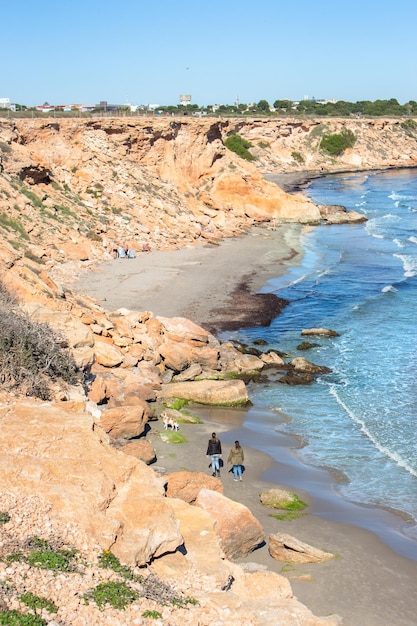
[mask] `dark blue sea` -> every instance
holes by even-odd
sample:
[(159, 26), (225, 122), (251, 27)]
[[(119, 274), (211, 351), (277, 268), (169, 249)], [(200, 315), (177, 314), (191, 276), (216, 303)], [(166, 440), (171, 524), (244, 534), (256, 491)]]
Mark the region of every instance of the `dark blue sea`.
[[(301, 264), (290, 269), (288, 273), (271, 281), (262, 289), (289, 300), (291, 304), (266, 328), (250, 328), (227, 336), (251, 344), (256, 337), (268, 341), (268, 347), (330, 367), (333, 373), (320, 377), (313, 385), (292, 387), (276, 382), (251, 387), (251, 398), (257, 410), (256, 424), (251, 422), (251, 411), (245, 425), (246, 429), (259, 429), (259, 415), (266, 415), (261, 427), (267, 437), (268, 431), (297, 435), (304, 444), (295, 452), (307, 466), (332, 469), (336, 477), (334, 490), (346, 500), (357, 504), (401, 512), (405, 522), (402, 530), (410, 539), (417, 540), (417, 196), (417, 170), (399, 170), (370, 173), (358, 173), (328, 176), (312, 181), (305, 192), (316, 204), (338, 204), (361, 212), (368, 218), (368, 222), (354, 225), (322, 225), (304, 230), (301, 242), (304, 252)], [(307, 338), (320, 345), (306, 352), (296, 350), (302, 339), (300, 330), (312, 327), (324, 327), (336, 330), (340, 336), (333, 338)]]

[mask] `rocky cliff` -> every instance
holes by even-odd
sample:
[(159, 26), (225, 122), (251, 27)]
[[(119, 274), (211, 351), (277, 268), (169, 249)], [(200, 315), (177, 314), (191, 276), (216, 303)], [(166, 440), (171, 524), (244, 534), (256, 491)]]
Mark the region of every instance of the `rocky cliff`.
[[(197, 598), (199, 606), (166, 609), (167, 624), (275, 624), (278, 610), (281, 624), (337, 624), (338, 618), (317, 619), (293, 597), (287, 580), (268, 572), (247, 573), (226, 557), (217, 522), (208, 509), (199, 508), (177, 498), (167, 499), (164, 479), (146, 464), (153, 455), (147, 450), (123, 452), (123, 446), (146, 433), (148, 421), (157, 419), (163, 404), (179, 394), (206, 404), (240, 404), (248, 401), (245, 385), (233, 375), (262, 370), (266, 363), (283, 365), (278, 355), (244, 355), (187, 320), (157, 317), (157, 312), (105, 312), (98, 304), (59, 285), (57, 269), (77, 272), (81, 266), (110, 256), (113, 242), (127, 242), (137, 250), (145, 241), (158, 248), (173, 248), (239, 234), (257, 222), (292, 221), (314, 224), (323, 219), (319, 208), (302, 196), (290, 196), (262, 176), (264, 172), (297, 171), (301, 166), (292, 153), (303, 154), (304, 166), (311, 170), (412, 166), (415, 161), (416, 138), (395, 121), (325, 121), (331, 131), (348, 125), (359, 137), (356, 146), (337, 160), (326, 157), (317, 149), (322, 125), (314, 121), (228, 121), (155, 119), (133, 120), (33, 120), (0, 122), (0, 258), (2, 282), (15, 292), (29, 319), (49, 324), (58, 331), (85, 375), (85, 385), (54, 384), (52, 403), (20, 396), (19, 389), (1, 395), (0, 414), (2, 488), (1, 493), (2, 530), (0, 582), (8, 588), (2, 607), (19, 608), (18, 593), (43, 590), (44, 595), (59, 597), (59, 624), (138, 624), (138, 606), (121, 617), (115, 611), (104, 616), (82, 603), (82, 591), (105, 576), (96, 567), (99, 550), (109, 551), (134, 569), (152, 566), (180, 592)], [(80, 579), (44, 574), (23, 562), (8, 562), (9, 555), (28, 552), (30, 536), (42, 537), (52, 545), (78, 548), (90, 564)], [(233, 130), (250, 140), (257, 160), (249, 164), (225, 148), (224, 139)], [(255, 528), (254, 549), (262, 534), (248, 512), (240, 511), (247, 529)], [(233, 522), (234, 554), (243, 548)], [(222, 501), (225, 512), (221, 522), (227, 521), (232, 504)]]

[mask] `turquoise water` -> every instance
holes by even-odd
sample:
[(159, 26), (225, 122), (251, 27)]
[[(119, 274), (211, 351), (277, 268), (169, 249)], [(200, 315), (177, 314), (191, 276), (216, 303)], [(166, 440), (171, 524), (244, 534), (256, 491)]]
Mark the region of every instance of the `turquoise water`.
[[(323, 226), (307, 229), (301, 238), (305, 252), (301, 265), (293, 268), (285, 275), (269, 282), (262, 291), (271, 291), (289, 300), (290, 304), (268, 328), (249, 328), (226, 336), (249, 344), (256, 338), (266, 338), (268, 346), (331, 368), (333, 373), (320, 377), (313, 385), (292, 387), (275, 382), (251, 387), (251, 400), (269, 416), (262, 428), (300, 436), (306, 444), (297, 453), (304, 462), (311, 466), (334, 468), (347, 478), (334, 486), (337, 492), (346, 499), (360, 504), (394, 509), (405, 514), (409, 520), (405, 533), (417, 540), (417, 325), (417, 170), (396, 171), (327, 176), (313, 181), (305, 192), (318, 204), (340, 204), (363, 213), (369, 219), (365, 224)], [(300, 353), (296, 346), (302, 341), (301, 330), (310, 327), (324, 327), (336, 330), (340, 336), (331, 339), (309, 338), (320, 346)], [(272, 422), (269, 411), (286, 414), (290, 420)]]

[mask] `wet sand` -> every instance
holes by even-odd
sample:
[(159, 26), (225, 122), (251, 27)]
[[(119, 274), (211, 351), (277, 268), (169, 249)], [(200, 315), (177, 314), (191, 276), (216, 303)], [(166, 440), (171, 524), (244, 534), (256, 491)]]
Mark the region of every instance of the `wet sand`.
[[(182, 424), (181, 431), (189, 442), (184, 444), (166, 444), (159, 438), (160, 422), (152, 422), (149, 437), (157, 452), (156, 469), (162, 473), (184, 469), (209, 472), (205, 453), (208, 438), (213, 429), (218, 432), (224, 444), (224, 460), (235, 438), (240, 440), (245, 450), (247, 469), (242, 483), (235, 483), (226, 471), (221, 477), (226, 495), (247, 505), (264, 526), (266, 532), (286, 532), (311, 545), (334, 553), (337, 557), (320, 565), (289, 566), (284, 573), (289, 576), (295, 595), (317, 615), (340, 614), (348, 626), (408, 626), (417, 623), (417, 543), (406, 538), (402, 532), (403, 521), (398, 515), (372, 508), (360, 507), (345, 501), (336, 494), (336, 479), (327, 471), (305, 466), (297, 460), (295, 439), (276, 432), (261, 431), (256, 425), (259, 416), (255, 407), (248, 412), (236, 409), (209, 409), (195, 406), (193, 412), (203, 418), (203, 424)], [(138, 310), (151, 310), (156, 316), (185, 316), (216, 333), (237, 321), (240, 327), (245, 326), (244, 317), (236, 320), (239, 300), (236, 294), (254, 294), (300, 258), (299, 225), (287, 225), (272, 231), (260, 226), (240, 238), (226, 240), (217, 246), (199, 246), (172, 252), (142, 253), (134, 260), (113, 260), (86, 274), (73, 285), (74, 290), (95, 297), (106, 310), (116, 310), (122, 307)], [(259, 491), (277, 485), (295, 492), (309, 505), (305, 516), (291, 522), (279, 522), (269, 515), (270, 511), (260, 504)], [(272, 560), (265, 545), (245, 560), (264, 564), (275, 571), (281, 571), (282, 565)], [(263, 299), (256, 299), (246, 319), (267, 320), (271, 304)]]

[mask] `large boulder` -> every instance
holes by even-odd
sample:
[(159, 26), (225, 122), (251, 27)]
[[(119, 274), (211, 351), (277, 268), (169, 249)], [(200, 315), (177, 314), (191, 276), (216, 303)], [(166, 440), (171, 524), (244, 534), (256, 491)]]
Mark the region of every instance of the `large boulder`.
[(219, 479), (209, 476), (201, 472), (196, 472), (181, 471), (174, 472), (165, 476), (167, 482), (166, 487), (166, 493), (168, 497), (175, 498), (179, 498), (191, 504), (194, 503), (201, 489), (210, 489), (221, 494), (224, 494), (223, 485)]
[(321, 328), (308, 328), (310, 329), (305, 329), (301, 331), (301, 335), (304, 336), (317, 336), (332, 337), (336, 337), (340, 335), (335, 331), (331, 329)]
[(114, 407), (106, 410), (102, 415), (99, 423), (112, 440), (125, 439), (131, 439), (141, 435), (145, 432), (145, 427), (152, 412), (144, 401), (140, 404), (129, 406)]
[(189, 367), (190, 363), (189, 347), (186, 345), (173, 342), (162, 343), (159, 349), (159, 352), (163, 360), (164, 366), (176, 372), (180, 372)]
[(314, 374), (321, 374), (330, 373), (331, 369), (325, 366), (321, 366), (313, 363), (302, 357), (295, 357), (290, 363), (294, 370), (302, 372), (308, 372)]
[(233, 501), (214, 491), (207, 489), (202, 489), (199, 493), (196, 499), (195, 504), (208, 512), (215, 522), (215, 530), (220, 538), (222, 547), (227, 557), (231, 558), (245, 556), (261, 545), (265, 539), (265, 534), (262, 526), (247, 507), (237, 502)]
[(236, 379), (232, 380), (208, 380), (172, 383), (163, 385), (159, 396), (165, 399), (179, 398), (207, 405), (223, 405), (228, 406), (248, 404), (249, 400), (247, 389), (243, 381)]
[(156, 452), (154, 448), (150, 442), (145, 439), (141, 438), (141, 439), (130, 441), (121, 447), (120, 450), (124, 453), (133, 456), (138, 459), (142, 461), (148, 465), (156, 461)]
[(205, 330), (186, 318), (180, 317), (174, 317), (170, 318), (158, 316), (156, 319), (160, 322), (164, 334), (168, 340), (176, 342), (185, 343), (196, 346), (206, 345), (209, 341), (209, 333)]
[(96, 336), (94, 348), (95, 352), (95, 356), (97, 363), (106, 367), (115, 367), (119, 365), (123, 362), (123, 354), (118, 348), (108, 341), (103, 340)]

